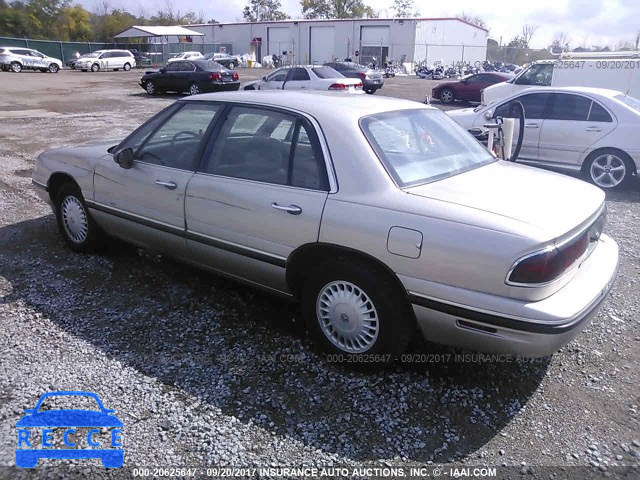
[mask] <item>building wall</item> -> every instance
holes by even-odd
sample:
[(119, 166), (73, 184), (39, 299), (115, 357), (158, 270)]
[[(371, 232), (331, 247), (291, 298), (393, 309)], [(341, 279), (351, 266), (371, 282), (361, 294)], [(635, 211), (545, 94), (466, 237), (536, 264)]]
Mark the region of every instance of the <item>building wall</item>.
[[(429, 60), (442, 60), (448, 63), (463, 60), (485, 60), (487, 32), (457, 20), (376, 19), (372, 20), (344, 20), (299, 21), (194, 25), (187, 27), (205, 34), (204, 43), (232, 44), (234, 54), (244, 54), (252, 51), (260, 62), (265, 55), (279, 53), (287, 63), (318, 63), (350, 57), (356, 61), (355, 52), (359, 51), (361, 63), (368, 63), (375, 56), (379, 65), (386, 60), (401, 60), (404, 54), (406, 62)], [(379, 41), (374, 39), (375, 35), (365, 35), (366, 41), (362, 42), (362, 29), (383, 27), (388, 29), (388, 35), (382, 35)], [(320, 33), (326, 37), (324, 42), (311, 37)], [(252, 43), (253, 39), (261, 39), (261, 44)]]
[(460, 21), (448, 20), (418, 20), (416, 27), (414, 58), (416, 62), (425, 62), (430, 65), (437, 61), (441, 61), (446, 66), (456, 65), (462, 63), (475, 65), (486, 60), (486, 51), (488, 32)]

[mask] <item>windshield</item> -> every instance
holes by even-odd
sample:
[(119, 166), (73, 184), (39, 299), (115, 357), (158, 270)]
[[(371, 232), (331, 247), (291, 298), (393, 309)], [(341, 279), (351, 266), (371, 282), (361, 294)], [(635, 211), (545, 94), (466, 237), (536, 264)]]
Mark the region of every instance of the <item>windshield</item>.
[(442, 179), (497, 161), (484, 147), (445, 114), (441, 111), (429, 109), (417, 109), (388, 112), (363, 117), (360, 121), (361, 127), (369, 142), (393, 179), (401, 187), (408, 187)]
[(640, 112), (640, 100), (637, 99), (633, 97), (627, 96), (629, 95), (619, 94), (621, 95), (616, 95), (614, 98), (630, 107), (638, 112)]
[(313, 73), (318, 77), (323, 79), (340, 78), (344, 76), (337, 71), (330, 67), (322, 66), (324, 67), (318, 67), (312, 68)]
[(87, 58), (93, 58), (97, 57), (102, 53), (100, 52), (93, 52), (93, 53), (82, 55), (82, 57)]

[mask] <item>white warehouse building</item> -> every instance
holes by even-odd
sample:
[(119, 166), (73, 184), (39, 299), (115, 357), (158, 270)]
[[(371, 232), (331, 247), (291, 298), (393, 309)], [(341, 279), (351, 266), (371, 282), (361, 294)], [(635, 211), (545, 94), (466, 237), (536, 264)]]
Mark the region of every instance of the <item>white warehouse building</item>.
[[(431, 64), (441, 60), (445, 65), (482, 62), (486, 57), (488, 30), (457, 18), (419, 18), (401, 19), (386, 19), (288, 20), (284, 21), (189, 25), (188, 28), (204, 34), (202, 41), (206, 44), (215, 44), (214, 49), (236, 54), (253, 53), (258, 62), (266, 55), (281, 54), (285, 63), (302, 64), (318, 64), (337, 59), (341, 60), (348, 57), (361, 63), (368, 63), (375, 57), (379, 63), (389, 60)], [(194, 46), (200, 43), (199, 39), (194, 42)]]

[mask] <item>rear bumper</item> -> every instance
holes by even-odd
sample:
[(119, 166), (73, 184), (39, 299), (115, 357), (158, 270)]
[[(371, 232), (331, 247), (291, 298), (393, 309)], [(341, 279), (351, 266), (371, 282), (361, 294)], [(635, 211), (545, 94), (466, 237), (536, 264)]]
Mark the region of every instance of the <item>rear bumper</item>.
[[(414, 311), (423, 334), (429, 341), (478, 351), (534, 357), (544, 357), (552, 354), (575, 338), (594, 318), (614, 284), (618, 269), (618, 245), (610, 238), (603, 234), (600, 244), (585, 263), (580, 267), (582, 271), (568, 284), (550, 297), (537, 302), (522, 302), (517, 312), (504, 311), (500, 312), (483, 310), (449, 301), (437, 299), (413, 291), (409, 292)], [(530, 311), (529, 316), (523, 316), (522, 311)]]
[(226, 82), (224, 83), (205, 83), (200, 85), (201, 91), (206, 92), (231, 91), (237, 91), (240, 86), (240, 82)]
[(379, 83), (374, 83), (374, 81), (372, 80), (367, 80), (363, 82), (363, 89), (366, 90), (378, 90), (383, 88), (384, 84), (384, 80), (380, 78)]

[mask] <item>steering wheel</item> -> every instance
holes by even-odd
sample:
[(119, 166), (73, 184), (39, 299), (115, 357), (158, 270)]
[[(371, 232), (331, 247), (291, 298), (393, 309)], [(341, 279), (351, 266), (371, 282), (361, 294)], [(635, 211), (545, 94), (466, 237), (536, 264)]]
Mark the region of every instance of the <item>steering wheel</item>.
[(154, 157), (158, 161), (157, 163), (161, 165), (166, 166), (166, 164), (160, 157), (153, 153), (149, 151), (146, 151), (142, 152), (142, 158), (143, 160), (146, 155)]
[(174, 146), (176, 141), (180, 136), (185, 135), (192, 136), (190, 137), (194, 138), (198, 137), (198, 133), (192, 131), (188, 131), (184, 130), (176, 133), (173, 137), (171, 141), (171, 146)]

